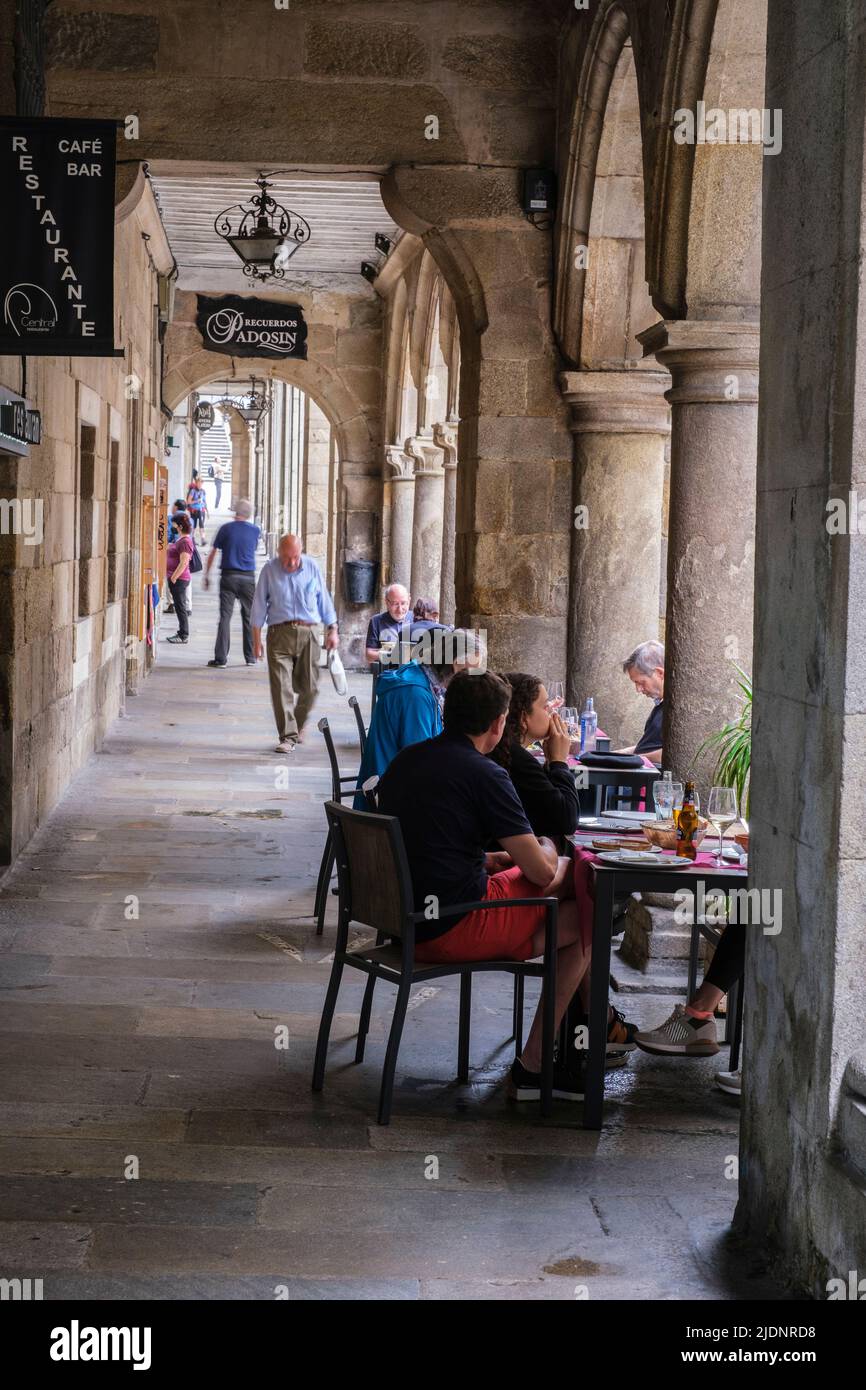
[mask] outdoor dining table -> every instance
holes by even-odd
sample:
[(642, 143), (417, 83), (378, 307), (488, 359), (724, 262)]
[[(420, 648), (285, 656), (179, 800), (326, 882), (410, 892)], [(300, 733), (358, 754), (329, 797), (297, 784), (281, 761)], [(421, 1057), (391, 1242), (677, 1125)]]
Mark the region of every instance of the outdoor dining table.
[[(587, 891), (593, 899), (591, 972), (588, 1051), (584, 1080), (583, 1127), (600, 1131), (602, 1124), (607, 1036), (611, 949), (615, 897), (636, 892), (674, 893), (682, 889), (696, 895), (700, 883), (705, 893), (717, 890), (728, 892), (746, 885), (748, 868), (732, 865), (716, 866), (715, 854), (699, 853), (693, 866), (661, 868), (622, 864), (615, 865), (602, 863), (596, 854), (579, 843), (575, 844), (576, 876), (585, 870)], [(560, 1034), (562, 1049), (559, 1063), (575, 1082), (581, 1079), (580, 1053), (574, 1042), (577, 1027), (586, 1023), (577, 992), (568, 1006)], [(674, 852), (664, 852), (659, 857), (675, 861)]]
[(569, 765), (574, 771), (580, 770), (581, 775), (580, 786), (594, 788), (596, 793), (594, 813), (597, 817), (602, 809), (603, 788), (628, 788), (629, 797), (613, 797), (614, 803), (627, 799), (631, 807), (637, 809), (635, 803), (641, 799), (641, 793), (645, 790), (644, 799), (648, 807), (652, 809), (652, 786), (662, 775), (660, 770), (647, 759), (640, 768), (589, 766), (569, 757)]

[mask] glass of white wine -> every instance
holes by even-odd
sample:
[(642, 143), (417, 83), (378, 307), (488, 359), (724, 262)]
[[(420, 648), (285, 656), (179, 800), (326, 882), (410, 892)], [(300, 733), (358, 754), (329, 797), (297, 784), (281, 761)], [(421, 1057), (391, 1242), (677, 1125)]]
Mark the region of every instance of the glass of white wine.
[(723, 864), (723, 838), (724, 830), (738, 819), (738, 808), (736, 792), (734, 788), (723, 786), (713, 786), (710, 791), (707, 809), (707, 817), (719, 834), (719, 842), (716, 860), (717, 867)]

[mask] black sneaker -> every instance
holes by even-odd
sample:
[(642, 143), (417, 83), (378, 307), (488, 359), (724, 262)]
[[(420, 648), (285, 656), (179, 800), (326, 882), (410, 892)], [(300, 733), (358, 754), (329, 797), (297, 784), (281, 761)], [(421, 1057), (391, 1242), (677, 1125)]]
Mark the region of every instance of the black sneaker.
[[(509, 1082), (509, 1089), (513, 1098), (518, 1101), (541, 1101), (541, 1074), (528, 1071), (519, 1060), (515, 1058), (511, 1068)], [(576, 1101), (582, 1101), (584, 1097), (582, 1074), (577, 1082), (554, 1070), (552, 1098)]]
[(214, 659), (210, 659), (207, 664), (210, 667), (215, 667), (222, 668), (226, 666), (228, 662), (221, 662)]
[(180, 635), (179, 633), (166, 639), (170, 644), (185, 644), (188, 642), (188, 638)]
[[(626, 1020), (620, 1011), (610, 1004), (606, 1047), (607, 1067), (619, 1065), (626, 1054), (636, 1050), (635, 1038), (639, 1026)], [(577, 1024), (588, 1028), (589, 1020), (587, 1015), (580, 1015), (577, 1020)]]

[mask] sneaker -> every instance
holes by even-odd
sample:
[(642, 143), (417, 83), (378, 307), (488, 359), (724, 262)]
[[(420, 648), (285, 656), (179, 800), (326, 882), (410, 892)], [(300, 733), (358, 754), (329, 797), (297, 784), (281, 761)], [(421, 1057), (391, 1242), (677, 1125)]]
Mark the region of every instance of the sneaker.
[(256, 659), (249, 659), (245, 661), (247, 666), (253, 666), (257, 665)]
[[(618, 1058), (625, 1059), (626, 1054), (635, 1050), (636, 1045), (634, 1040), (638, 1030), (637, 1025), (626, 1020), (620, 1011), (610, 1004), (609, 1011), (608, 1030), (606, 1052), (608, 1067), (620, 1064), (611, 1059)], [(588, 1028), (588, 1016), (582, 1014), (577, 1022)]]
[[(541, 1074), (528, 1071), (519, 1060), (515, 1059), (512, 1065), (509, 1078), (509, 1092), (515, 1101), (541, 1101)], [(582, 1079), (575, 1083), (554, 1071), (552, 1098), (576, 1101), (583, 1101), (584, 1093)]]
[(208, 661), (207, 666), (212, 667), (223, 668), (227, 666), (227, 662), (221, 662), (214, 659)]
[(287, 754), (292, 752), (295, 746), (294, 742), (289, 740), (281, 740), (276, 746), (274, 751), (281, 754)]
[(741, 1094), (742, 1071), (739, 1067), (736, 1071), (730, 1072), (717, 1072), (715, 1075), (715, 1083), (725, 1093), (739, 1098)]
[(188, 638), (184, 637), (179, 634), (173, 636), (168, 638), (167, 641), (172, 644), (185, 644), (188, 642)]
[(659, 1028), (645, 1032), (637, 1032), (634, 1039), (638, 1047), (647, 1052), (660, 1055), (691, 1056), (704, 1056), (716, 1054), (719, 1049), (716, 1033), (716, 1027), (714, 1018), (703, 1020), (693, 1018), (686, 1013), (684, 1006), (678, 1004), (668, 1019)]
[(626, 1021), (621, 1012), (611, 1005), (609, 1009), (609, 1016), (607, 1042), (607, 1057), (619, 1056), (635, 1050), (636, 1045), (635, 1040), (638, 1030), (636, 1024)]

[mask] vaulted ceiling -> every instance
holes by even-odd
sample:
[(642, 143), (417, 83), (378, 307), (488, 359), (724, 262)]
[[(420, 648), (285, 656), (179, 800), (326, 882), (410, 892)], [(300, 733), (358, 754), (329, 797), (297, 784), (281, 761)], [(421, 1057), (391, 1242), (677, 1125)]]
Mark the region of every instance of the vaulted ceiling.
[(244, 275), (240, 259), (213, 227), (217, 216), (231, 205), (249, 202), (259, 170), (255, 167), (184, 165), (155, 161), (148, 166), (170, 245), (179, 267), (178, 287), (186, 291), (239, 293), (266, 290), (268, 296), (304, 289), (363, 295), (374, 293), (360, 272), (362, 260), (377, 264), (382, 259), (375, 251), (375, 233), (380, 232), (393, 241), (399, 231), (383, 206), (376, 174), (320, 174), (297, 172), (274, 175), (270, 192), (276, 201), (305, 218), (311, 229), (310, 239), (295, 251), (283, 280), (270, 280), (264, 286)]

